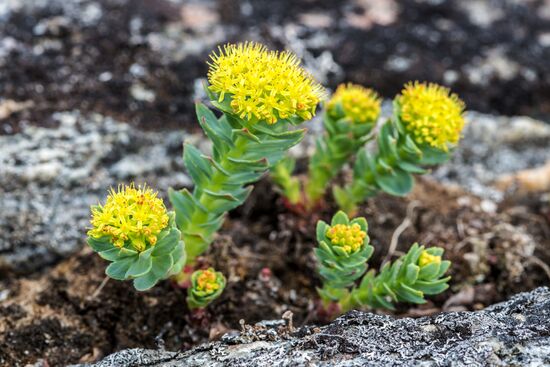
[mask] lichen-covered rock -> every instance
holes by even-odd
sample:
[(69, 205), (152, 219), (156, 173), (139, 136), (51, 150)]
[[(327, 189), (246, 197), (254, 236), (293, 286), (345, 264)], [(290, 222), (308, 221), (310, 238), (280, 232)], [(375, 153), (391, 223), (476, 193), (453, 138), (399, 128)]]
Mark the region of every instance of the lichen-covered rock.
[(277, 331), (264, 325), (245, 328), (239, 336), (225, 336), (222, 341), (199, 346), (187, 352), (173, 352), (137, 349), (130, 349), (115, 353), (94, 365), (95, 367), (124, 366), (285, 366), (470, 366), (550, 365), (550, 290), (544, 286), (531, 292), (518, 294), (508, 301), (494, 305), (482, 311), (470, 312), (453, 312), (415, 319), (409, 318), (396, 319), (391, 317), (356, 311), (352, 311), (324, 327), (305, 327), (293, 332), (289, 329), (289, 325), (279, 326)]
[(96, 204), (105, 197), (109, 186), (135, 181), (139, 183), (146, 182), (165, 193), (169, 186), (180, 187), (191, 183), (183, 171), (181, 152), (184, 132), (158, 133), (140, 131), (130, 126), (99, 114), (83, 116), (77, 111), (66, 111), (54, 114), (53, 118), (59, 125), (55, 128), (27, 126), (20, 133), (9, 136), (0, 136), (0, 233), (0, 269), (8, 269), (20, 273), (24, 273), (36, 270), (78, 250), (84, 243), (86, 229), (89, 225), (90, 205)]
[(538, 120), (523, 116), (512, 117), (488, 115), (475, 112), (467, 112), (466, 117), (468, 123), (464, 130), (462, 138), (450, 161), (436, 169), (433, 174), (436, 179), (447, 184), (456, 184), (476, 195), (489, 200), (500, 201), (506, 194), (495, 185), (496, 181), (513, 173), (524, 170), (543, 166), (550, 161), (550, 150), (547, 145), (550, 140), (550, 125)]

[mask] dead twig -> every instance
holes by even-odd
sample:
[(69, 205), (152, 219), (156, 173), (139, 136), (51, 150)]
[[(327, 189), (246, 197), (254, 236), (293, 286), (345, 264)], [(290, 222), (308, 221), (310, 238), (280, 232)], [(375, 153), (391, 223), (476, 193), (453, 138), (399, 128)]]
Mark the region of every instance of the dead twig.
[(538, 266), (543, 269), (549, 279), (550, 279), (550, 266), (538, 258), (533, 256), (530, 256), (527, 260), (527, 262)]
[(100, 293), (107, 283), (110, 277), (106, 276), (101, 283), (96, 289), (91, 296), (90, 299), (95, 299)]
[(381, 264), (381, 269), (392, 257), (395, 253), (400, 235), (413, 223), (414, 209), (421, 203), (418, 201), (412, 201), (407, 208), (406, 216), (400, 225), (396, 229), (392, 235), (391, 241), (388, 250), (388, 252)]

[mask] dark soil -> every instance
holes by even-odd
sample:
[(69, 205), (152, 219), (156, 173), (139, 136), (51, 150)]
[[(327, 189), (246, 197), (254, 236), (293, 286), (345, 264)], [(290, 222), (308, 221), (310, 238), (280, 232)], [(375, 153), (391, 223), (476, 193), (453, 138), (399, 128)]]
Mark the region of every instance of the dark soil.
[[(42, 358), (52, 366), (95, 360), (114, 351), (130, 347), (154, 348), (161, 344), (170, 350), (185, 349), (239, 327), (239, 319), (251, 323), (266, 319), (278, 319), (287, 310), (293, 311), (295, 324), (320, 323), (317, 311), (315, 287), (319, 284), (315, 271), (313, 228), (318, 217), (328, 220), (334, 208), (329, 207), (309, 217), (301, 217), (288, 212), (270, 188), (270, 183), (264, 180), (258, 186), (247, 204), (231, 215), (203, 263), (213, 265), (228, 277), (228, 285), (222, 296), (203, 313), (190, 313), (186, 306), (184, 292), (166, 281), (148, 292), (137, 293), (129, 283), (110, 280), (98, 291), (104, 277), (105, 262), (87, 248), (48, 271), (32, 279), (9, 276), (2, 282), (10, 292), (9, 297), (0, 307), (0, 365), (21, 366)], [(548, 276), (529, 256), (550, 262), (549, 206), (538, 197), (526, 198), (505, 204), (494, 214), (481, 213), (478, 199), (460, 191), (448, 189), (430, 181), (420, 180), (413, 193), (404, 199), (382, 195), (370, 201), (361, 211), (369, 222), (371, 241), (376, 250), (370, 265), (376, 269), (387, 252), (392, 234), (409, 213), (412, 223), (400, 236), (398, 250), (405, 251), (413, 242), (446, 247), (445, 257), (453, 261), (451, 289), (418, 307), (401, 304), (396, 314), (414, 316), (437, 313), (443, 310), (477, 309), (505, 299), (510, 295), (548, 283)], [(477, 254), (486, 268), (477, 269), (471, 265), (464, 253)], [(521, 238), (530, 233), (537, 244), (533, 254), (527, 256), (529, 241)], [(513, 273), (514, 260), (528, 265)], [(479, 249), (481, 239), (486, 239), (486, 248)], [(509, 225), (508, 232), (502, 230), (502, 225)]]
[[(99, 24), (88, 25), (69, 19), (59, 6), (52, 6), (32, 12), (16, 12), (5, 22), (0, 22), (0, 36), (11, 37), (25, 46), (11, 51), (8, 65), (3, 65), (0, 74), (0, 88), (2, 97), (19, 101), (33, 100), (33, 107), (14, 114), (0, 124), (0, 133), (17, 133), (20, 123), (31, 123), (46, 126), (53, 123), (51, 116), (52, 112), (76, 109), (85, 112), (97, 112), (150, 129), (179, 128), (193, 126), (184, 124), (194, 112), (192, 96), (194, 79), (206, 72), (204, 58), (186, 58), (178, 63), (166, 63), (146, 45), (145, 36), (151, 32), (161, 30), (167, 21), (173, 20), (178, 11), (168, 1), (133, 0), (131, 7), (126, 1), (112, 0), (98, 1), (103, 12)], [(132, 99), (130, 88), (135, 83), (144, 84), (157, 95), (154, 101)], [(50, 21), (43, 34), (36, 34), (35, 28), (40, 21)], [(139, 65), (144, 72), (136, 74), (130, 71), (133, 64)], [(140, 20), (140, 29), (132, 30), (131, 21)], [(35, 54), (38, 47), (45, 48), (43, 53)], [(83, 2), (82, 7), (95, 2)], [(57, 46), (48, 48), (49, 42)]]

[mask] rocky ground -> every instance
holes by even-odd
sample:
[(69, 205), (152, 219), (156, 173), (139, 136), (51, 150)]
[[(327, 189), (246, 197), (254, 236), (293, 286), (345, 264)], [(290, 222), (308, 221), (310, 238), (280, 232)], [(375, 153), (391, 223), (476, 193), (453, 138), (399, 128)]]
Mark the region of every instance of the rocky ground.
[[(182, 140), (209, 149), (193, 118), (193, 100), (201, 99), (207, 54), (220, 42), (252, 39), (295, 50), (318, 79), (330, 88), (343, 81), (356, 81), (375, 88), (390, 99), (408, 79), (431, 80), (448, 85), (465, 99), (470, 110), (463, 140), (452, 161), (419, 180), (413, 194), (403, 199), (381, 195), (361, 208), (370, 223), (372, 240), (376, 250), (373, 266), (379, 264), (397, 227), (409, 220), (399, 238), (399, 251), (415, 241), (444, 247), (454, 264), (452, 289), (423, 307), (398, 309), (397, 316), (420, 316), (446, 311), (477, 310), (515, 294), (550, 282), (550, 127), (550, 63), (550, 3), (546, 1), (414, 0), (398, 1), (351, 0), (341, 1), (230, 1), (124, 0), (3, 0), (0, 9), (0, 363), (15, 366), (40, 361), (55, 365), (90, 362), (123, 348), (156, 348), (161, 339), (168, 350), (186, 349), (239, 328), (242, 317), (249, 323), (278, 318), (287, 310), (293, 311), (296, 325), (322, 322), (315, 317), (315, 290), (312, 227), (318, 217), (328, 218), (334, 209), (331, 204), (316, 217), (302, 219), (286, 212), (267, 179), (259, 184), (249, 202), (231, 215), (209, 257), (204, 259), (229, 275), (228, 289), (207, 315), (196, 319), (184, 308), (184, 294), (166, 282), (145, 295), (138, 295), (127, 283), (109, 282), (102, 288), (104, 263), (83, 246), (90, 206), (105, 197), (106, 189), (121, 182), (146, 182), (165, 195), (169, 187), (182, 188), (191, 183), (182, 166)], [(313, 121), (309, 138), (292, 153), (305, 158), (321, 123)]]
[(548, 288), (540, 288), (530, 293), (523, 293), (513, 297), (510, 301), (492, 306), (482, 311), (466, 313), (449, 313), (431, 317), (395, 319), (388, 317), (353, 311), (323, 327), (304, 327), (296, 330), (289, 319), (254, 325), (244, 325), (240, 335), (225, 336), (222, 341), (201, 346), (186, 352), (178, 353), (156, 350), (131, 349), (112, 355), (93, 366), (98, 367), (143, 365), (163, 367), (178, 366), (248, 366), (252, 363), (256, 366), (313, 366), (318, 365), (335, 366), (473, 366), (538, 366), (550, 364), (550, 329), (547, 321), (550, 311), (550, 293)]

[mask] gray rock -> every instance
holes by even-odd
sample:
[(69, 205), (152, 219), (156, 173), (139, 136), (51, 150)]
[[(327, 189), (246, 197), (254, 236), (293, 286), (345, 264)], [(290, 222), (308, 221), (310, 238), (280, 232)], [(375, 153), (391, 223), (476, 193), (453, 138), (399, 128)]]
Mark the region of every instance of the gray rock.
[(487, 199), (498, 201), (502, 199), (504, 194), (492, 185), (500, 176), (544, 165), (550, 158), (550, 151), (548, 142), (550, 141), (550, 125), (528, 117), (519, 116), (515, 117), (497, 116), (471, 112), (466, 114), (467, 125), (463, 133), (463, 137), (449, 162), (437, 168), (433, 173), (433, 177), (446, 184), (457, 184), (472, 193)]
[(7, 268), (19, 273), (24, 273), (36, 270), (76, 251), (84, 244), (86, 228), (89, 224), (89, 206), (103, 200), (110, 186), (135, 181), (139, 183), (145, 182), (165, 195), (169, 187), (189, 186), (192, 182), (184, 173), (181, 155), (182, 143), (185, 137), (183, 132), (142, 132), (128, 125), (98, 114), (84, 116), (75, 111), (54, 114), (53, 118), (59, 122), (58, 128), (25, 127), (22, 132), (11, 136), (0, 136), (0, 240), (0, 268)]
[(396, 319), (392, 317), (356, 311), (349, 312), (323, 328), (305, 327), (290, 333), (288, 327), (279, 329), (274, 337), (272, 330), (264, 327), (247, 327), (237, 336), (223, 337), (222, 341), (202, 345), (185, 352), (172, 352), (156, 350), (131, 349), (118, 352), (93, 365), (97, 367), (119, 366), (257, 366), (469, 366), (550, 365), (550, 290), (544, 286), (528, 293), (518, 294), (508, 301), (494, 305), (482, 311), (470, 312), (451, 312), (428, 317)]

